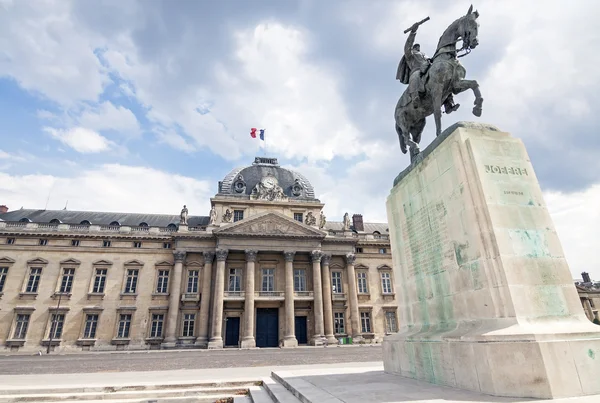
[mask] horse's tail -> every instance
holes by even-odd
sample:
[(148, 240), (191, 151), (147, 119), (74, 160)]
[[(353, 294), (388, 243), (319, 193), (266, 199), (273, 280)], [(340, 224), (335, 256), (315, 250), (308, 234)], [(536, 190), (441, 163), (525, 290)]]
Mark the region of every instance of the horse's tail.
[(407, 152), (407, 148), (402, 130), (401, 129), (398, 125), (397, 122), (395, 125), (396, 131), (399, 137), (400, 147), (403, 154), (406, 154)]

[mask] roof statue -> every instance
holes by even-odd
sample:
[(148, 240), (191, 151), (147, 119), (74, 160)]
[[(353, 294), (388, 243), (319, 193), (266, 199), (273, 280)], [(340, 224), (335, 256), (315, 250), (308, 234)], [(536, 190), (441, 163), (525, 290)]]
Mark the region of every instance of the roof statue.
[[(436, 137), (442, 133), (441, 123), (442, 105), (446, 114), (456, 111), (460, 105), (454, 103), (453, 95), (471, 89), (475, 96), (473, 114), (477, 117), (481, 116), (483, 99), (480, 92), (478, 82), (474, 80), (465, 80), (466, 70), (457, 59), (470, 53), (478, 44), (478, 12), (471, 6), (466, 14), (452, 23), (441, 36), (435, 52), (430, 59), (421, 50), (420, 44), (415, 43), (416, 33), (420, 25), (429, 20), (429, 16), (409, 28), (404, 32), (410, 32), (404, 47), (404, 54), (400, 62), (396, 77), (402, 83), (408, 85), (398, 102), (395, 111), (396, 131), (399, 137), (401, 151), (406, 154), (408, 146), (412, 163), (419, 152), (419, 144), (426, 122), (426, 117), (433, 114), (436, 126)], [(462, 41), (462, 47), (457, 49), (458, 41)]]
[(349, 231), (350, 229), (351, 224), (349, 216), (350, 215), (346, 212), (344, 215), (343, 220), (343, 231)]
[(182, 211), (181, 209), (180, 218), (180, 225), (187, 225), (188, 210), (186, 206), (187, 205), (184, 205)]
[(327, 220), (326, 222), (326, 217), (322, 210), (320, 213), (319, 222), (319, 228), (322, 229), (325, 227)]
[(211, 208), (209, 215), (209, 225), (213, 225), (216, 224), (217, 218), (217, 214), (215, 206), (213, 205)]

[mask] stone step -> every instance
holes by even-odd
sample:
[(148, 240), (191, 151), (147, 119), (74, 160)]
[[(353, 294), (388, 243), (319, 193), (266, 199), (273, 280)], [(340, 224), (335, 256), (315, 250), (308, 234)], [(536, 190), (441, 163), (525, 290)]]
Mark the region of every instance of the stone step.
[(271, 398), (268, 393), (265, 389), (261, 387), (254, 386), (250, 388), (249, 389), (249, 395), (252, 402), (253, 403), (272, 403), (274, 402)]
[(32, 402), (41, 403), (61, 401), (76, 402), (87, 402), (97, 400), (107, 401), (106, 400), (141, 402), (158, 401), (162, 402), (168, 399), (190, 399), (189, 402), (209, 401), (214, 400), (220, 397), (231, 397), (248, 394), (248, 387), (224, 387), (220, 388), (208, 387), (196, 387), (194, 388), (160, 389), (138, 390), (129, 390), (110, 392), (89, 392), (53, 393), (37, 394), (25, 393), (0, 396), (0, 403), (15, 403)]
[[(251, 401), (247, 400), (235, 400), (240, 396), (214, 395), (212, 396), (208, 395), (199, 398), (187, 397), (159, 398), (155, 399), (144, 398), (138, 399), (111, 399), (89, 400), (77, 400), (76, 403), (214, 403), (220, 399), (227, 398), (233, 398), (235, 403), (247, 403)], [(45, 401), (34, 401), (42, 403)], [(65, 402), (73, 402), (71, 401), (65, 400)]]
[(300, 400), (295, 396), (283, 385), (277, 382), (271, 378), (265, 378), (263, 381), (263, 386), (266, 391), (275, 403), (300, 403)]
[(332, 395), (325, 391), (304, 380), (299, 377), (284, 371), (279, 371), (275, 372), (272, 372), (271, 377), (276, 381), (282, 385), (303, 403), (343, 403), (343, 401), (336, 398)]
[(173, 389), (200, 388), (215, 388), (238, 387), (247, 388), (253, 385), (261, 385), (262, 381), (247, 381), (207, 382), (189, 382), (147, 384), (136, 384), (88, 386), (80, 385), (69, 387), (57, 387), (51, 388), (47, 387), (39, 388), (34, 387), (17, 389), (11, 388), (0, 389), (0, 398), (5, 395), (24, 394), (38, 394), (61, 393), (83, 393), (87, 392), (110, 393), (124, 391), (137, 391), (150, 390)]

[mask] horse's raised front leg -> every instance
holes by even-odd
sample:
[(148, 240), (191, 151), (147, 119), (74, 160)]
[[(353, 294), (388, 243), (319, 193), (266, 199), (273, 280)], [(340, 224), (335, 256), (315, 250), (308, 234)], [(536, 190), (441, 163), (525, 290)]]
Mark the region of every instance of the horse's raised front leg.
[(436, 128), (436, 137), (441, 135), (442, 130), (441, 127), (441, 121), (442, 109), (441, 111), (442, 103), (442, 98), (441, 94), (434, 94), (436, 93), (432, 94), (433, 111)]
[(474, 107), (472, 112), (475, 116), (480, 117), (482, 113), (482, 107), (483, 99), (480, 91), (478, 82), (475, 80), (461, 80), (456, 83), (453, 88), (453, 93), (456, 94), (460, 93), (468, 89), (472, 89), (475, 96)]

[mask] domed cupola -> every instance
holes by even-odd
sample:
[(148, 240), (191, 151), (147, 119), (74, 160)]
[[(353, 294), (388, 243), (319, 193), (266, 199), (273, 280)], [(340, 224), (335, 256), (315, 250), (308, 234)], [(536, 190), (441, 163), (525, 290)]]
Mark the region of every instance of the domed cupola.
[(237, 196), (237, 197), (255, 200), (280, 201), (301, 199), (306, 200), (315, 200), (314, 188), (310, 182), (302, 175), (294, 171), (280, 167), (276, 158), (256, 157), (254, 163), (250, 166), (233, 169), (219, 184), (219, 195)]

